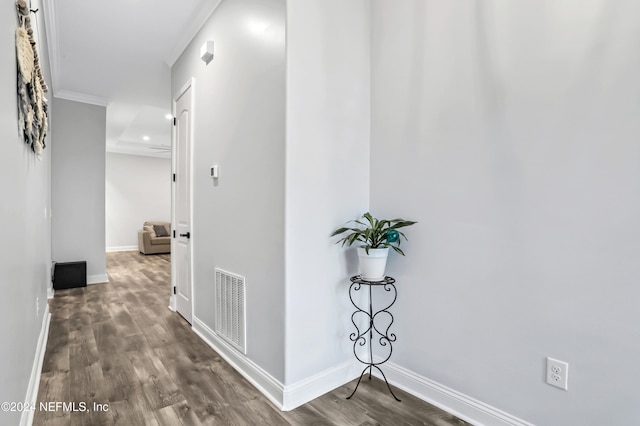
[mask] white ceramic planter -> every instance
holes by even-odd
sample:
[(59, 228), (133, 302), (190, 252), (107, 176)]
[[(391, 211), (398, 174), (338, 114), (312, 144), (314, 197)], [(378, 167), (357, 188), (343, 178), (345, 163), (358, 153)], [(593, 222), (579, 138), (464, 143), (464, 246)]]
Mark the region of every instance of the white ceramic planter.
[(358, 247), (357, 249), (359, 260), (360, 275), (363, 279), (371, 281), (380, 281), (384, 279), (387, 259), (389, 251), (389, 248), (369, 249), (368, 255), (364, 247)]

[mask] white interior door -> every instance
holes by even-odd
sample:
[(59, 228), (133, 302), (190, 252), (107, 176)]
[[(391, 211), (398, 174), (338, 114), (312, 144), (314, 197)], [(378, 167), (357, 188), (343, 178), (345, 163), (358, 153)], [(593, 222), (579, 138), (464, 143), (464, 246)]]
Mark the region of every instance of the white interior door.
[(174, 222), (175, 230), (173, 263), (175, 261), (176, 310), (190, 323), (192, 323), (192, 281), (191, 273), (192, 269), (191, 258), (191, 147), (192, 103), (192, 86), (190, 82), (175, 100), (175, 162), (175, 173)]

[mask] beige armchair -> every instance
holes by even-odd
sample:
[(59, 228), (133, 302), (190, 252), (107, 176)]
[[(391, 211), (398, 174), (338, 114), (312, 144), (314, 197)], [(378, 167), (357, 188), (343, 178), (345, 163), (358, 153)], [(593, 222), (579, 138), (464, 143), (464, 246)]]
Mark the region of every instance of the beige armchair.
[[(171, 224), (167, 222), (152, 221), (144, 222), (143, 229), (138, 231), (138, 239), (139, 251), (145, 255), (150, 254), (167, 253), (171, 253)], [(168, 236), (158, 236), (155, 231), (154, 226), (163, 226)], [(162, 233), (160, 228), (159, 231)]]

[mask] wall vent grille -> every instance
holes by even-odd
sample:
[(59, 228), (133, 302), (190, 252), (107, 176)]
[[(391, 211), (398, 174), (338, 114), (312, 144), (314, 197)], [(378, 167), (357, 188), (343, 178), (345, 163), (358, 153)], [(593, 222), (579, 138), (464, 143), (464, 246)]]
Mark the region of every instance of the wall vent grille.
[(245, 286), (245, 281), (244, 277), (216, 268), (215, 271), (215, 301), (216, 311), (215, 332), (243, 354), (246, 354)]

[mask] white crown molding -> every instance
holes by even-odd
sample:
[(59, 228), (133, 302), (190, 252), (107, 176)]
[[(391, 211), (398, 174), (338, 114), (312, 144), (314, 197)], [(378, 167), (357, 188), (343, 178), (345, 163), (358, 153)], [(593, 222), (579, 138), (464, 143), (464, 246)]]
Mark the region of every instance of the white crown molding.
[(47, 39), (51, 78), (51, 93), (54, 93), (59, 86), (60, 65), (59, 62), (59, 45), (58, 38), (57, 23), (54, 0), (42, 0), (43, 9), (45, 24), (45, 31)]
[(222, 0), (208, 0), (199, 8), (193, 13), (184, 28), (180, 31), (180, 35), (172, 48), (164, 59), (168, 66), (172, 67), (177, 60), (205, 23), (222, 2)]
[(51, 91), (57, 98), (106, 107), (108, 103), (107, 99), (100, 97), (68, 91), (60, 90), (60, 60), (61, 54), (59, 46), (58, 25), (54, 0), (42, 0), (43, 11), (45, 22), (45, 30), (47, 38), (49, 59), (51, 76)]
[(61, 90), (53, 93), (56, 98), (62, 99), (100, 106), (107, 107), (108, 103), (107, 99), (101, 97), (89, 95), (84, 94), (70, 91)]

